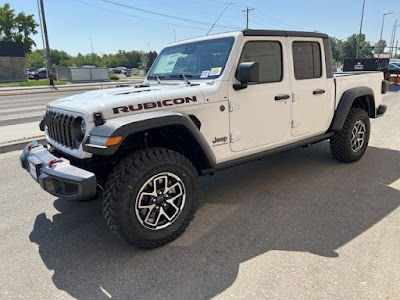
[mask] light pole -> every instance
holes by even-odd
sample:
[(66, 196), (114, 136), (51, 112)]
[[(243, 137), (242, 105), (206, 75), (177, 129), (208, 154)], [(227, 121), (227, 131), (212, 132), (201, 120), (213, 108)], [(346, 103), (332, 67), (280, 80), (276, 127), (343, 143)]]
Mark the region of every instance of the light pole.
[(89, 38), (91, 47), (91, 54), (92, 62), (93, 66), (95, 64), (94, 57), (94, 50), (93, 45), (92, 38)]
[(234, 4), (236, 3), (228, 3), (225, 8), (222, 12), (218, 17), (215, 22), (214, 22), (209, 30), (206, 35), (208, 35), (216, 24), (225, 11), (227, 10), (229, 6)]
[[(382, 39), (384, 24), (384, 20), (386, 15), (392, 14), (395, 12), (391, 12), (389, 13), (384, 13), (383, 15), (382, 24), (380, 37), (379, 41), (383, 40)], [(379, 60), (381, 50), (380, 48), (378, 54), (378, 58)]]
[(361, 36), (362, 30), (363, 20), (365, 4), (365, 0), (363, 0), (362, 15), (361, 17), (360, 30), (357, 42), (356, 57), (357, 59), (358, 57), (360, 45)]
[(393, 27), (391, 39), (390, 48), (390, 58), (392, 58), (394, 47), (396, 32), (396, 28), (400, 26), (400, 23), (398, 26), (397, 23), (399, 20), (397, 20), (396, 19), (395, 24)]

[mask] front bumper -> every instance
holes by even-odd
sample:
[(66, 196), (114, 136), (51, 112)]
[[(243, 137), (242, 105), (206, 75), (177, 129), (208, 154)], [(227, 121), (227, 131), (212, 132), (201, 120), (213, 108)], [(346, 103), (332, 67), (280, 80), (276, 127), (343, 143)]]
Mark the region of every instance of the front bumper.
[(20, 158), (22, 168), (28, 171), (33, 179), (40, 184), (42, 188), (51, 194), (58, 197), (70, 200), (88, 200), (95, 197), (97, 188), (95, 174), (71, 165), (68, 159), (57, 157), (50, 153), (47, 148), (35, 141), (34, 141), (25, 146), (21, 155)]

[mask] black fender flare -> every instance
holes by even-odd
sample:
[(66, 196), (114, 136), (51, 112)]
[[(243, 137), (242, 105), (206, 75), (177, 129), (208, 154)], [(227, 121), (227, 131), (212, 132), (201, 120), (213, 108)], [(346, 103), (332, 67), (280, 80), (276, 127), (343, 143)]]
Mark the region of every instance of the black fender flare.
[(344, 92), (340, 100), (337, 108), (334, 115), (332, 122), (328, 131), (334, 131), (341, 130), (343, 126), (347, 116), (353, 104), (354, 100), (360, 97), (366, 97), (364, 96), (370, 97), (366, 104), (368, 108), (368, 113), (370, 117), (375, 118), (376, 114), (375, 107), (375, 102), (374, 93), (372, 89), (368, 87), (357, 87), (348, 90)]
[(201, 148), (210, 166), (214, 166), (216, 161), (215, 157), (210, 147), (194, 122), (190, 117), (180, 112), (162, 111), (158, 112), (154, 112), (144, 113), (115, 118), (106, 121), (105, 124), (98, 126), (91, 130), (89, 135), (92, 135), (104, 137), (111, 137), (122, 136), (122, 141), (117, 145), (109, 147), (101, 147), (89, 143), (89, 137), (83, 145), (83, 150), (91, 153), (105, 156), (115, 154), (125, 139), (127, 137), (132, 134), (145, 131), (147, 130), (160, 128), (172, 125), (178, 125), (186, 128), (197, 142)]

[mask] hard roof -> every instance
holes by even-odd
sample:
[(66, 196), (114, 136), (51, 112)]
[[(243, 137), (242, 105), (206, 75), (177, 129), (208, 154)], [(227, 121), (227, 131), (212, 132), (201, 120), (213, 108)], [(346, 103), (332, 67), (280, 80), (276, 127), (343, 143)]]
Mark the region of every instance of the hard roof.
[(290, 31), (278, 30), (258, 30), (246, 29), (248, 30), (243, 30), (243, 35), (246, 36), (275, 36), (296, 37), (311, 37), (324, 38), (328, 38), (328, 35), (326, 34), (315, 32)]

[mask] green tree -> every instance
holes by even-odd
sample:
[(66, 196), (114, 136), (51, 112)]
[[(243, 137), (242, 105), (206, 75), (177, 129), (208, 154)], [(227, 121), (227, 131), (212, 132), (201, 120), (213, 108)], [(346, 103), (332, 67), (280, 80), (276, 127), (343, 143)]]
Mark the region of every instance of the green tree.
[(343, 62), (343, 50), (342, 52), (343, 45), (343, 41), (338, 39), (334, 37), (330, 37), (330, 41), (332, 52), (332, 57), (335, 62), (339, 63)]
[(67, 61), (71, 59), (71, 56), (69, 55), (64, 51), (57, 50), (53, 49), (52, 51), (51, 49), (51, 58), (53, 65), (58, 66), (60, 66), (60, 62), (63, 61)]
[(150, 68), (157, 57), (158, 55), (156, 51), (151, 51), (147, 53), (148, 59), (148, 67)]
[(26, 62), (28, 67), (45, 67), (45, 63), (43, 55), (43, 50), (42, 50), (36, 49), (38, 50), (35, 50), (26, 54)]
[(374, 53), (380, 54), (384, 53), (384, 51), (387, 45), (387, 42), (386, 41), (382, 39), (383, 40), (379, 40), (374, 46)]
[[(356, 56), (357, 48), (357, 44), (359, 35), (355, 34), (353, 34), (344, 41), (342, 47), (342, 52), (343, 58), (355, 58)], [(373, 57), (372, 48), (370, 42), (366, 41), (366, 38), (364, 34), (361, 34), (360, 39), (359, 57), (361, 58), (366, 57)]]
[(33, 34), (37, 34), (36, 26), (37, 28), (38, 24), (34, 20), (33, 15), (25, 15), (24, 11), (15, 16), (15, 10), (11, 8), (9, 3), (5, 3), (4, 5), (0, 7), (0, 41), (17, 42), (24, 42), (24, 47), (25, 53), (29, 53), (31, 51), (32, 47), (36, 45), (34, 41), (29, 37)]

